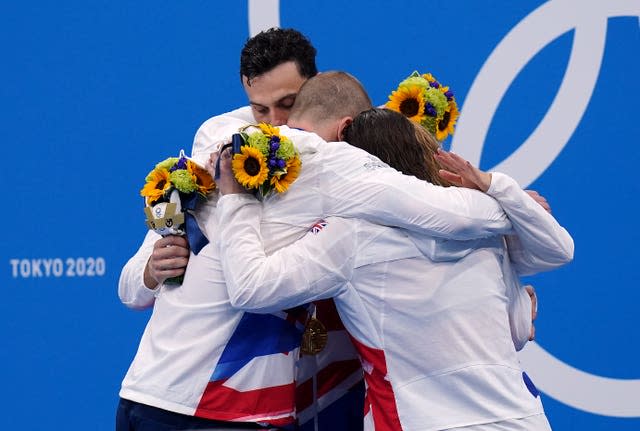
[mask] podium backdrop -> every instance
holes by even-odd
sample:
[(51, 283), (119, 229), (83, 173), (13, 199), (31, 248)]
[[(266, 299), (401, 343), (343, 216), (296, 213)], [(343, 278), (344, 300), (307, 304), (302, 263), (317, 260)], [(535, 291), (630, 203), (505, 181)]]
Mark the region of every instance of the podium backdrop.
[(6, 3), (0, 16), (1, 59), (0, 77), (3, 222), (0, 281), (2, 411), (0, 429), (112, 430), (118, 390), (149, 314), (125, 309), (116, 297), (120, 269), (145, 235), (140, 189), (146, 174), (159, 159), (190, 149), (196, 128), (208, 117), (246, 104), (238, 74), (239, 52), (248, 36), (270, 26), (295, 27), (308, 35), (318, 50), (318, 68), (348, 70), (362, 81), (376, 104), (384, 103), (389, 92), (411, 71), (430, 72), (456, 92), (462, 113), (455, 137), (445, 144), (486, 169), (502, 170), (549, 198), (554, 214), (575, 236), (575, 261), (561, 270), (527, 279), (536, 286), (540, 299), (537, 343), (530, 343), (520, 358), (542, 392), (548, 417), (556, 430), (636, 430), (640, 428), (640, 339), (638, 282), (640, 127), (640, 49), (640, 0), (463, 1), (248, 1), (118, 2), (73, 0), (64, 2), (27, 1)]

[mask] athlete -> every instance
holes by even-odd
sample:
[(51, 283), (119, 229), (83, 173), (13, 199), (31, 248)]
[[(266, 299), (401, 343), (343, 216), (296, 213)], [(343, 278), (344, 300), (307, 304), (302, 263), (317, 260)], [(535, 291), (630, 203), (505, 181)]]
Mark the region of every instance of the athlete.
[[(426, 256), (405, 231), (353, 218), (327, 217), (310, 224), (307, 235), (289, 246), (273, 250), (273, 232), (267, 231), (266, 220), (281, 212), (286, 198), (259, 202), (232, 178), (226, 152), (221, 174), (217, 221), (224, 272), (232, 306), (246, 311), (267, 313), (320, 299), (333, 297), (340, 315), (359, 352), (367, 385), (364, 426), (368, 430), (539, 430), (550, 429), (536, 388), (520, 367), (510, 329), (509, 296), (520, 288), (503, 237), (494, 237), (452, 248), (447, 242), (434, 244), (445, 249), (439, 256), (471, 246), (473, 250), (456, 259), (436, 261)], [(527, 271), (546, 270), (569, 262), (573, 255), (573, 241), (564, 228), (509, 177), (498, 173), (489, 174), (479, 171), (454, 154), (438, 151), (432, 137), (400, 114), (387, 110), (375, 109), (361, 113), (346, 130), (346, 140), (379, 156), (401, 171), (425, 180), (435, 178), (424, 161), (429, 158), (452, 170), (444, 175), (456, 184), (470, 184), (494, 197), (504, 208), (519, 235), (520, 245), (538, 259), (527, 259)], [(288, 193), (304, 185), (294, 183)], [(391, 153), (406, 155), (396, 158)]]

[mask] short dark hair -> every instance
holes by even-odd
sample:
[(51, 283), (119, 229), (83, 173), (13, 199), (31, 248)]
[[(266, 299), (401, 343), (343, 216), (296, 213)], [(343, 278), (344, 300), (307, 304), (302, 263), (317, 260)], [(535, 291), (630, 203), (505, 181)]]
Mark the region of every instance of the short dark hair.
[(301, 76), (307, 78), (313, 77), (318, 73), (315, 61), (316, 55), (316, 50), (306, 36), (294, 29), (288, 29), (272, 28), (261, 32), (247, 40), (241, 52), (240, 63), (240, 79), (244, 76), (250, 81), (254, 78), (267, 72), (279, 65), (289, 61), (294, 61)]
[(432, 135), (420, 125), (413, 122), (400, 113), (387, 109), (373, 108), (359, 114), (345, 130), (343, 139), (350, 144), (368, 152), (402, 173), (413, 176), (437, 185), (447, 186), (451, 184), (439, 177), (438, 173), (440, 166), (434, 158), (434, 154), (440, 146)]

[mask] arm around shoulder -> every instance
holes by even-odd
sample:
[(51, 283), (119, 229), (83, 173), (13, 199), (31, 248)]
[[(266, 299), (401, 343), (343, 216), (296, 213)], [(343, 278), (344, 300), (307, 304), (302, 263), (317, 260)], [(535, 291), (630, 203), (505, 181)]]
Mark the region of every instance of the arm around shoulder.
[[(225, 257), (222, 262), (231, 305), (246, 311), (265, 313), (273, 312), (337, 295), (351, 276), (353, 269), (353, 237), (344, 234), (338, 221), (334, 225), (341, 232), (327, 232), (326, 238), (309, 234), (292, 244), (277, 251), (271, 255), (266, 255), (260, 231), (260, 226), (262, 206), (253, 196), (244, 194), (223, 195), (218, 204), (221, 255)], [(344, 238), (352, 238), (351, 242)]]
[(323, 190), (330, 215), (362, 218), (375, 223), (403, 228), (416, 232), (440, 238), (460, 240), (476, 239), (511, 232), (511, 224), (499, 204), (492, 198), (478, 191), (452, 187), (440, 187), (401, 173), (387, 166), (378, 159), (363, 151), (342, 143), (329, 143), (331, 150), (322, 150), (325, 154), (323, 162)]
[(559, 267), (571, 261), (574, 254), (574, 243), (573, 239), (566, 229), (559, 224), (557, 220), (523, 190), (514, 179), (504, 174), (498, 173), (493, 173), (491, 186), (487, 193), (496, 198), (507, 214), (512, 222), (516, 235), (507, 237), (509, 254), (517, 273), (521, 275), (527, 275), (549, 270)]
[(218, 150), (221, 144), (228, 140), (233, 133), (237, 133), (239, 128), (253, 122), (253, 117), (250, 107), (246, 106), (233, 111), (212, 117), (205, 121), (198, 129), (195, 135), (192, 150), (192, 158), (205, 167), (206, 161), (211, 153)]

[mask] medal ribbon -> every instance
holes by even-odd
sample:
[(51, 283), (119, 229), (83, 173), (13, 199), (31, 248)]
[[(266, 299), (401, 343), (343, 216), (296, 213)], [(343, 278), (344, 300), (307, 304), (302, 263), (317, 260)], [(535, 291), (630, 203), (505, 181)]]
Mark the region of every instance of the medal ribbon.
[(194, 254), (198, 254), (203, 247), (207, 245), (209, 241), (199, 227), (196, 219), (192, 212), (195, 209), (198, 197), (197, 193), (192, 193), (193, 196), (187, 197), (181, 194), (181, 203), (185, 218), (185, 227), (187, 239), (190, 247)]

